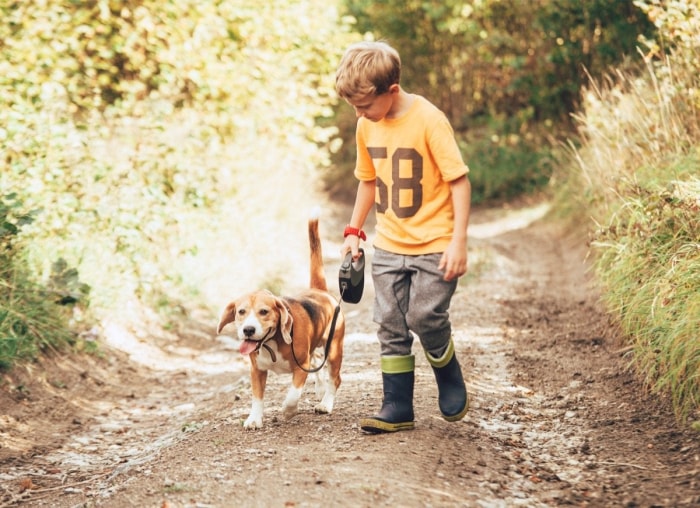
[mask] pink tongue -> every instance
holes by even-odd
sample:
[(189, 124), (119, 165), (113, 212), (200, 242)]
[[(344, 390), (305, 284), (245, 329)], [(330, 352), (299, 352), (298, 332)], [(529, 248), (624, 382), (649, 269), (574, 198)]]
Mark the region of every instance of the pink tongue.
[(239, 350), (242, 355), (248, 355), (257, 349), (258, 343), (257, 341), (250, 340), (246, 340), (241, 343)]

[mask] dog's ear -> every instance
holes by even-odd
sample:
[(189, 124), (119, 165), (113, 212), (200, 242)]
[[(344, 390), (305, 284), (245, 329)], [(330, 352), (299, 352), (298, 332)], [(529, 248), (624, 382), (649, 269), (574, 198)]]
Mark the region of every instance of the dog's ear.
[(224, 309), (221, 314), (219, 322), (217, 328), (217, 334), (220, 334), (224, 327), (228, 324), (235, 321), (236, 311), (236, 306), (235, 302), (230, 302)]
[(292, 336), (293, 318), (291, 313), (289, 309), (283, 300), (277, 297), (276, 302), (278, 308), (280, 319), (279, 323), (280, 331), (282, 335), (284, 341), (288, 344), (292, 344)]

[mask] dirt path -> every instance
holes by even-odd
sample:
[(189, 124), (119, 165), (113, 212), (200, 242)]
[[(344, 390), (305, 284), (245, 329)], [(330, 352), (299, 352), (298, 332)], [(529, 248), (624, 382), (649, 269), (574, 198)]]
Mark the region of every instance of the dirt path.
[[(436, 386), (430, 369), (416, 342), (416, 430), (389, 435), (364, 435), (357, 426), (360, 417), (373, 414), (381, 402), (381, 380), (371, 312), (371, 283), (360, 305), (344, 305), (348, 323), (342, 386), (333, 415), (313, 415), (313, 386), (306, 390), (298, 416), (289, 422), (277, 417), (289, 377), (270, 375), (265, 428), (247, 432), (241, 426), (250, 404), (247, 369), (232, 339), (213, 336), (213, 322), (198, 329), (182, 330), (176, 340), (158, 341), (159, 349), (125, 334), (135, 358), (129, 361), (122, 355), (98, 361), (71, 360), (47, 361), (33, 370), (44, 373), (32, 381), (30, 370), (4, 376), (0, 391), (0, 506), (101, 507), (386, 507), (637, 506), (700, 506), (700, 449), (698, 434), (677, 428), (667, 405), (655, 397), (642, 395), (633, 377), (625, 369), (628, 360), (590, 289), (584, 263), (585, 247), (550, 224), (533, 221), (545, 212), (545, 204), (519, 210), (494, 210), (475, 213), (471, 231), (472, 269), (479, 274), (462, 281), (451, 310), (456, 346), (472, 397), (471, 410), (463, 421), (449, 424), (439, 417)], [(324, 242), (329, 278), (337, 276), (336, 244)]]

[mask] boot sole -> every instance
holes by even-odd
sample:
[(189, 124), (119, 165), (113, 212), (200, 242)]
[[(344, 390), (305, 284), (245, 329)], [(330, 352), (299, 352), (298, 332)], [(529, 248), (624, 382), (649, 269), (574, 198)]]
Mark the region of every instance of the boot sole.
[(443, 419), (449, 422), (455, 422), (460, 420), (465, 416), (468, 411), (469, 407), (469, 399), (468, 397), (464, 408), (458, 413), (454, 415), (447, 415), (443, 413), (442, 412)]
[(360, 420), (360, 426), (363, 431), (374, 434), (396, 432), (406, 430), (411, 430), (415, 428), (415, 422), (401, 422), (393, 423), (371, 418), (370, 418)]

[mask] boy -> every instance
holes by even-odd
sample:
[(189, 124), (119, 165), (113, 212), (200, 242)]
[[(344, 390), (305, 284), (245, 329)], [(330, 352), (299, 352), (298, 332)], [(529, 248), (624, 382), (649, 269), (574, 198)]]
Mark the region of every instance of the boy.
[(358, 119), (356, 131), (357, 161), (354, 173), (359, 183), (351, 220), (344, 232), (343, 257), (350, 250), (355, 260), (359, 257), (359, 242), (367, 238), (362, 228), (372, 206), (376, 206), (377, 220), (372, 272), (375, 290), (374, 319), (378, 325), (383, 385), (383, 403), (378, 415), (360, 420), (361, 429), (372, 434), (414, 429), (413, 397), (415, 360), (411, 352), (413, 338), (411, 332), (418, 336), (435, 376), (438, 388), (440, 411), (446, 421), (458, 421), (466, 414), (468, 406), (467, 392), (452, 340), (448, 309), (459, 278), (467, 272), (467, 231), (470, 209), (471, 187), (467, 174), (469, 170), (463, 161), (451, 127), (445, 115), (423, 97), (405, 92), (400, 85), (401, 62), (397, 51), (384, 42), (362, 42), (349, 46), (341, 60), (336, 75), (336, 88), (340, 96), (354, 108)]

